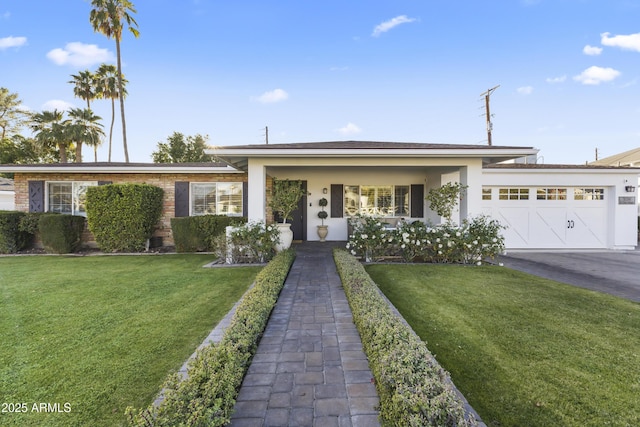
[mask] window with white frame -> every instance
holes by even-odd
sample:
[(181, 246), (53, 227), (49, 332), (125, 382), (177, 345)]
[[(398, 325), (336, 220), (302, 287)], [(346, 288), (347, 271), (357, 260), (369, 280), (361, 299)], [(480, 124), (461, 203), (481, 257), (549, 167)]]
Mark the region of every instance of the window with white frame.
[(242, 183), (238, 182), (211, 182), (209, 183), (191, 183), (191, 215), (194, 216), (210, 214), (233, 216), (242, 216), (243, 210), (243, 202)]
[(499, 188), (499, 200), (529, 200), (529, 188)]
[(63, 182), (47, 182), (47, 211), (82, 216), (86, 216), (86, 191), (88, 187), (97, 185), (97, 182), (87, 181), (67, 181)]
[(574, 188), (574, 200), (604, 200), (604, 188)]
[(357, 185), (344, 185), (344, 209), (345, 215), (350, 216), (358, 214), (370, 216), (410, 216), (410, 186), (406, 185), (397, 185), (375, 186), (365, 185), (361, 186)]
[(567, 200), (567, 188), (537, 188), (537, 200)]
[(491, 200), (492, 198), (492, 189), (489, 187), (482, 187), (482, 200)]

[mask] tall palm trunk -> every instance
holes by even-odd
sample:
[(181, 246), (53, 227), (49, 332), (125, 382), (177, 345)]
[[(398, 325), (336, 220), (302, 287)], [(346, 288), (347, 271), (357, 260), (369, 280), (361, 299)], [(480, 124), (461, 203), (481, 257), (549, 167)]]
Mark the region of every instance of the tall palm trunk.
[(113, 130), (115, 119), (115, 102), (114, 98), (111, 98), (112, 114), (109, 135), (108, 157), (108, 162), (111, 162), (112, 144), (112, 140)]
[(118, 37), (116, 37), (117, 62), (118, 80), (119, 94), (121, 114), (123, 137), (123, 145), (125, 158), (125, 162), (129, 164), (129, 159), (127, 143), (126, 131), (125, 110), (124, 105), (123, 86), (122, 77), (121, 58), (120, 41)]

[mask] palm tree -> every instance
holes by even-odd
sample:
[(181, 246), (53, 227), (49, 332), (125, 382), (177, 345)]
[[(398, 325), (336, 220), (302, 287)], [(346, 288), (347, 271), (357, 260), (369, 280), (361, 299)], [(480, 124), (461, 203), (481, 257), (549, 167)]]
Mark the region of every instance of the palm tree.
[[(125, 21), (131, 33), (137, 38), (139, 36), (138, 25), (129, 12), (136, 13), (133, 3), (128, 0), (92, 0), (91, 3), (93, 7), (90, 14), (90, 21), (95, 32), (100, 32), (108, 38), (113, 38), (116, 43), (118, 92), (124, 95), (124, 88), (121, 61), (120, 41), (122, 37), (122, 32)], [(124, 153), (126, 162), (129, 162), (126, 134), (126, 128), (124, 102), (124, 96), (119, 96), (122, 124)]]
[(85, 143), (90, 146), (94, 146), (94, 153), (96, 163), (97, 161), (97, 153), (95, 150), (101, 142), (101, 137), (105, 136), (100, 122), (101, 118), (93, 113), (91, 109), (85, 109), (75, 108), (68, 111), (69, 120), (65, 121), (65, 129), (68, 139), (76, 143), (76, 163), (82, 163), (82, 156), (80, 147)]
[(64, 112), (56, 110), (52, 111), (44, 111), (33, 115), (31, 128), (35, 135), (35, 139), (44, 149), (58, 148), (60, 156), (60, 163), (67, 163), (67, 155), (66, 151), (68, 147), (68, 142), (66, 136), (65, 127), (62, 121)]
[[(112, 135), (115, 118), (115, 99), (119, 98), (118, 84), (117, 79), (117, 70), (116, 66), (107, 64), (101, 64), (96, 73), (96, 97), (98, 98), (111, 100), (111, 114), (112, 112), (109, 134), (108, 161), (111, 162), (112, 144)], [(128, 82), (123, 76), (123, 82), (124, 95), (126, 98), (127, 92), (125, 86)]]
[[(70, 75), (73, 79), (67, 83), (74, 84), (74, 96), (84, 100), (87, 102), (87, 109), (91, 109), (90, 102), (96, 98), (95, 80), (96, 76), (88, 70), (79, 72), (77, 75)], [(82, 141), (78, 141), (76, 147), (76, 162), (82, 162)]]

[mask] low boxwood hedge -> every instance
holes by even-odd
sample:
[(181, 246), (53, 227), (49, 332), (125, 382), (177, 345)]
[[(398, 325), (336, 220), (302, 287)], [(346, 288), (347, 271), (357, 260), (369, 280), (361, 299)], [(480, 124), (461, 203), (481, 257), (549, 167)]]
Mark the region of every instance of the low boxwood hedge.
[(360, 334), (370, 367), (374, 376), (380, 400), (380, 422), (385, 426), (477, 426), (475, 418), (466, 414), (463, 403), (458, 397), (449, 383), (447, 372), (442, 369), (416, 334), (394, 314), (374, 283), (356, 258), (342, 249), (334, 249), (334, 258), (353, 314), (354, 322)]
[(158, 407), (152, 405), (143, 410), (127, 407), (127, 414), (130, 426), (223, 426), (229, 423), (240, 386), (256, 349), (261, 335), (264, 330), (295, 256), (292, 249), (278, 253), (256, 277), (254, 286), (247, 292), (238, 306), (235, 314), (220, 343), (210, 345), (199, 351), (196, 357), (190, 364), (187, 378), (183, 380), (178, 374), (171, 375), (164, 385), (164, 399)]

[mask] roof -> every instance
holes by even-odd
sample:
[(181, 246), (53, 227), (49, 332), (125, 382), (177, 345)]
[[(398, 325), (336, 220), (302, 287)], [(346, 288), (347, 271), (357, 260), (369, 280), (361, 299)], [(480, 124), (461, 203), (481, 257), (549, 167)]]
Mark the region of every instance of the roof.
[(588, 164), (580, 164), (576, 165), (570, 164), (536, 164), (514, 163), (496, 163), (494, 164), (489, 164), (484, 166), (485, 169), (525, 169), (529, 170), (538, 169), (570, 169), (593, 170), (597, 170), (640, 171), (640, 167), (602, 165)]
[(225, 160), (239, 168), (246, 168), (249, 158), (271, 157), (337, 158), (370, 158), (374, 157), (383, 158), (437, 158), (467, 158), (471, 157), (482, 158), (484, 163), (490, 163), (524, 157), (537, 154), (538, 150), (532, 147), (500, 146), (457, 144), (420, 143), (410, 142), (353, 141), (330, 141), (326, 142), (310, 142), (279, 144), (260, 144), (216, 147), (212, 150), (204, 150), (209, 154)]
[(11, 179), (0, 177), (0, 191), (14, 191), (14, 181)]
[(58, 173), (62, 172), (75, 173), (190, 173), (210, 173), (215, 172), (234, 173), (241, 172), (224, 162), (182, 163), (131, 163), (109, 162), (86, 162), (84, 163), (68, 163), (34, 164), (22, 165), (10, 164), (0, 165), (0, 172), (21, 173), (37, 172), (44, 173)]
[(595, 165), (627, 166), (640, 166), (640, 148), (634, 148), (636, 149), (629, 150), (622, 153), (607, 157), (590, 163), (590, 164)]

